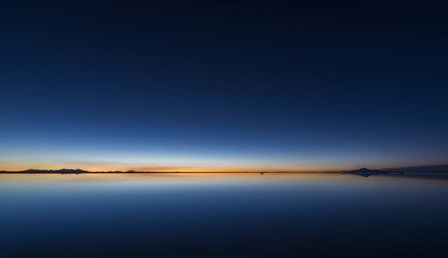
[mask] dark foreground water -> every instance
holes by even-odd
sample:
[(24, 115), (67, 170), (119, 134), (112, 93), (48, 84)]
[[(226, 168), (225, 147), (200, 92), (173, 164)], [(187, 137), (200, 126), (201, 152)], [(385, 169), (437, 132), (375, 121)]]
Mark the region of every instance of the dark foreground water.
[(0, 257), (205, 257), (448, 257), (448, 178), (374, 176), (367, 178), (351, 175), (330, 175), (322, 174), (288, 175), (228, 174), (210, 175), (159, 174), (155, 175), (0, 175)]

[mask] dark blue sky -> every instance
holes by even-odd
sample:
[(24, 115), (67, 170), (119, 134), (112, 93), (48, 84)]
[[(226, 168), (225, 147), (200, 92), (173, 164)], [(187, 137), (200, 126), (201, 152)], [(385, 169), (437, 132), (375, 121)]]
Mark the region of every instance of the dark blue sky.
[(77, 167), (91, 169), (200, 170), (303, 170), (342, 169), (360, 166), (380, 167), (448, 163), (448, 73), (448, 17), (441, 6), (428, 3), (364, 1), (316, 1), (307, 4), (295, 2), (167, 1), (161, 4), (115, 1), (11, 2), (1, 4), (0, 75), (0, 169)]

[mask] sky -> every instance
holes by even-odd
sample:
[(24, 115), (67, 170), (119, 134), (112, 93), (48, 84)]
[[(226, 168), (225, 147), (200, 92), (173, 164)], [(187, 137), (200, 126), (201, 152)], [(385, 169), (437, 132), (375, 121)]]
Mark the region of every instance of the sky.
[(330, 171), (363, 167), (380, 168), (403, 166), (448, 164), (448, 72), (448, 16), (443, 13), (444, 8), (428, 2), (365, 1), (273, 1), (269, 2), (221, 1), (107, 1), (2, 1), (0, 7), (0, 170), (78, 168), (92, 170), (203, 171)]

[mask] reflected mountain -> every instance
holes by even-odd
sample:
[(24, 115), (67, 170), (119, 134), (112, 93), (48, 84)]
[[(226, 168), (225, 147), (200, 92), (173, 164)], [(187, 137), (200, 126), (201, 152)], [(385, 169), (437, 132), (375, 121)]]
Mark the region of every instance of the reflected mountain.
[(355, 170), (343, 172), (345, 174), (350, 174), (357, 175), (365, 177), (376, 175), (386, 175), (397, 176), (404, 175), (414, 177), (426, 177), (430, 176), (440, 178), (438, 177), (446, 178), (446, 175), (448, 175), (448, 165), (438, 165), (436, 166), (421, 166), (409, 167), (393, 168), (381, 170), (372, 170), (367, 168), (363, 168)]
[(392, 173), (389, 171), (376, 170), (372, 170), (365, 168), (361, 168), (361, 169), (350, 171), (345, 172), (346, 174), (350, 174), (359, 175), (364, 177), (368, 177), (374, 175), (382, 175)]

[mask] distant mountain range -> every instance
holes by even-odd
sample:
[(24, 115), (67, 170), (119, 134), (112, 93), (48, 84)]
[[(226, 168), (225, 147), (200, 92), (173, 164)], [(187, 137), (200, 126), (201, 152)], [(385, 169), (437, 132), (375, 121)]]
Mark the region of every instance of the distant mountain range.
[[(46, 174), (50, 173), (61, 174), (71, 174), (92, 173), (136, 173), (136, 172), (132, 170), (126, 171), (90, 171), (79, 169), (67, 169), (63, 168), (65, 169), (53, 170), (33, 169), (29, 169), (21, 171), (0, 171), (0, 173), (16, 173), (37, 174)], [(139, 172), (142, 173), (146, 173), (144, 172)]]
[[(448, 173), (448, 165), (439, 165), (435, 166), (423, 166), (407, 167), (395, 168), (376, 170), (372, 170), (367, 168), (363, 168), (355, 170), (347, 171), (340, 171), (339, 173), (360, 175), (363, 176), (379, 175), (386, 174), (409, 174), (407, 173), (416, 174), (445, 173)], [(47, 174), (51, 173), (58, 174), (72, 174), (95, 173), (180, 173), (178, 172), (169, 172), (147, 171), (136, 171), (132, 170), (122, 171), (90, 171), (79, 169), (70, 169), (62, 168), (64, 169), (52, 170), (34, 169), (30, 169), (19, 171), (0, 171), (0, 173), (14, 173), (37, 174)], [(229, 172), (232, 173), (259, 173), (261, 172)], [(221, 173), (219, 172), (198, 172), (201, 173)], [(265, 171), (261, 173), (269, 173)], [(229, 173), (227, 172), (220, 172), (223, 173)], [(293, 173), (292, 171), (287, 173)], [(302, 173), (301, 171), (296, 173)]]
[(361, 168), (361, 169), (349, 171), (344, 172), (344, 173), (349, 174), (354, 174), (364, 176), (378, 175), (383, 174), (387, 174), (391, 172), (387, 171), (377, 170), (372, 170), (365, 168)]
[(394, 168), (378, 170), (372, 170), (365, 168), (349, 171), (344, 172), (344, 173), (349, 174), (354, 174), (362, 176), (380, 175), (389, 174), (425, 174), (444, 173), (448, 173), (448, 165), (438, 165), (436, 166), (424, 166), (408, 167)]

